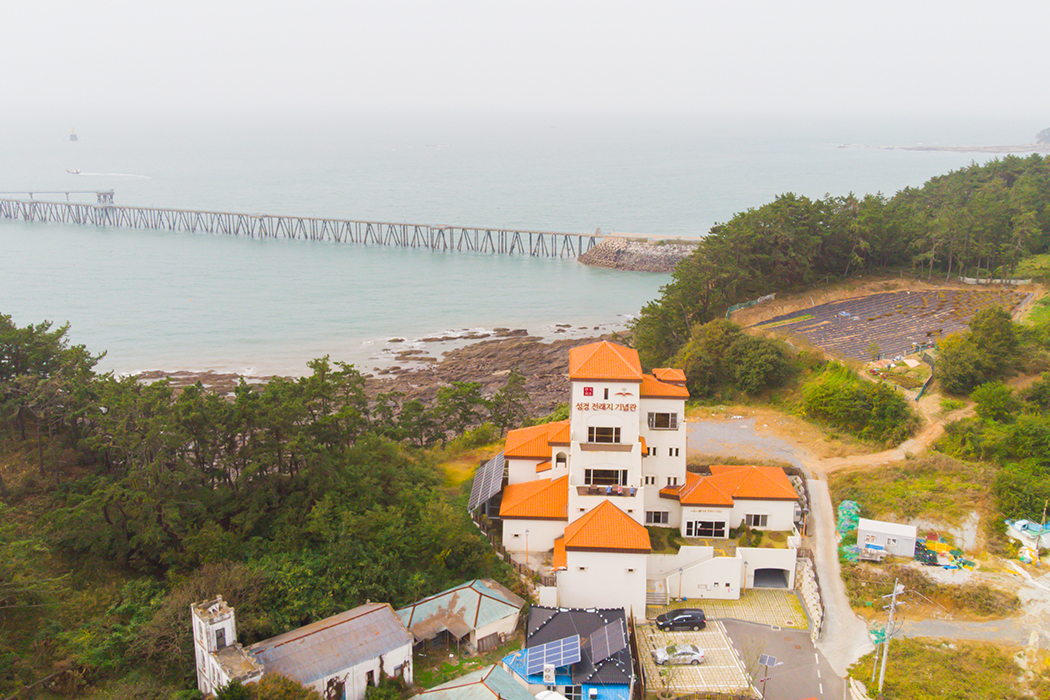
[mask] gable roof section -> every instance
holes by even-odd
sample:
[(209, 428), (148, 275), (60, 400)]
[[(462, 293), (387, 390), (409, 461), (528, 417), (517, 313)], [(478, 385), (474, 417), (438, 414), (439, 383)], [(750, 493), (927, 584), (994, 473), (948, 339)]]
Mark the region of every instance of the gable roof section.
[(732, 506), (736, 499), (755, 500), (797, 500), (798, 496), (782, 468), (776, 467), (714, 465), (710, 467), (712, 474), (705, 476), (689, 473), (685, 484), (672, 495), (667, 488), (660, 491), (662, 497), (676, 497), (683, 505), (702, 506)]
[(683, 370), (675, 368), (653, 368), (653, 375), (656, 379), (662, 382), (676, 383), (680, 383), (684, 384), (687, 380)]
[(568, 444), (570, 431), (569, 420), (561, 421), (522, 428), (508, 431), (505, 443), (504, 456), (514, 458), (528, 458), (549, 459), (551, 454), (550, 444)]
[(569, 375), (571, 380), (606, 380), (638, 382), (642, 380), (641, 364), (636, 350), (606, 341), (599, 342), (577, 347), (570, 350)]
[(674, 384), (662, 382), (650, 375), (644, 375), (641, 383), (640, 392), (640, 397), (667, 398), (678, 398), (685, 399), (689, 397), (689, 392), (685, 387)]
[(403, 624), (411, 631), (417, 642), (434, 637), (446, 629), (459, 639), (471, 631), (518, 613), (525, 601), (492, 579), (475, 579), (419, 601), (396, 612)]
[(651, 549), (648, 531), (607, 499), (602, 503), (570, 524), (564, 531), (564, 546), (567, 551), (616, 551), (634, 553), (649, 553)]
[(422, 692), (413, 697), (423, 700), (535, 700), (535, 697), (508, 672), (498, 665), (483, 668)]
[(249, 651), (264, 665), (267, 672), (281, 673), (305, 685), (391, 651), (407, 644), (411, 646), (414, 639), (388, 604), (371, 603), (361, 606), (250, 646)]
[(571, 673), (574, 684), (614, 685), (630, 683), (633, 675), (629, 644), (604, 660), (595, 662), (588, 640), (590, 636), (610, 623), (619, 620), (623, 623), (622, 629), (627, 630), (624, 609), (577, 609), (549, 608), (535, 605), (530, 607), (527, 625), (525, 647), (531, 648), (578, 634), (581, 639), (581, 661), (571, 666)]
[(499, 517), (506, 519), (530, 519), (567, 520), (568, 496), (568, 475), (555, 479), (541, 479), (509, 485), (504, 488)]

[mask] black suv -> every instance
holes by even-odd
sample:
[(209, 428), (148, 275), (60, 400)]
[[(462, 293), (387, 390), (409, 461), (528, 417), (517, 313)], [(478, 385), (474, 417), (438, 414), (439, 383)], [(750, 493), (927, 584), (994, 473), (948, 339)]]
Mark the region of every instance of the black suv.
[(692, 609), (685, 608), (675, 610), (659, 615), (656, 619), (657, 626), (661, 631), (684, 629), (700, 630), (706, 627), (706, 617), (704, 611), (697, 609)]

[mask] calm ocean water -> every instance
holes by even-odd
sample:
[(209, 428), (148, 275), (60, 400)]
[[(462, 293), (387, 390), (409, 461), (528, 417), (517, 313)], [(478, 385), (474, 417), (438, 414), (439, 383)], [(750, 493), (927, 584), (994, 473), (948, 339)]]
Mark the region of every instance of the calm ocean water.
[[(32, 119), (0, 118), (0, 191), (114, 189), (118, 204), (575, 232), (608, 231), (700, 237), (715, 223), (788, 190), (809, 196), (881, 191), (888, 194), (987, 156), (881, 149), (888, 145), (1025, 143), (1037, 126), (984, 123), (868, 123), (845, 119), (833, 122), (612, 118), (538, 119), (288, 119), (254, 117), (246, 120), (92, 119), (70, 126), (46, 117)], [(304, 372), (307, 360), (327, 353), (369, 369), (391, 363), (391, 350), (425, 346), (418, 339), (457, 330), (520, 326), (550, 336), (556, 324), (614, 329), (656, 295), (669, 276), (589, 269), (572, 261), (419, 251), (296, 241), (261, 241), (220, 236), (0, 222), (0, 309), (21, 324), (47, 319), (72, 323), (72, 340), (109, 353), (102, 367), (119, 371), (209, 368), (260, 374)], [(69, 126), (77, 127), (78, 142), (68, 141)]]

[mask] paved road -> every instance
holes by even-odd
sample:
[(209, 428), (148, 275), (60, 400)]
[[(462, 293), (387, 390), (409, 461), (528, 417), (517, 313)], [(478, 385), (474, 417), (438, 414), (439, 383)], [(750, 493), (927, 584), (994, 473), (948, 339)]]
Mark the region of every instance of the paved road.
[[(837, 674), (844, 677), (850, 665), (874, 648), (870, 641), (865, 623), (852, 612), (841, 577), (835, 538), (835, 518), (826, 481), (809, 478), (807, 484), (810, 494), (812, 514), (809, 520), (809, 545), (814, 550), (815, 564), (826, 611), (823, 632), (818, 646)], [(690, 453), (760, 460), (775, 459), (785, 461), (802, 469), (811, 477), (817, 470), (820, 461), (809, 452), (775, 436), (758, 433), (754, 418), (728, 421), (689, 421), (688, 426), (688, 443)]]
[(827, 656), (832, 666), (839, 675), (844, 677), (850, 665), (862, 656), (874, 649), (869, 637), (866, 624), (852, 611), (841, 575), (836, 543), (835, 521), (827, 482), (808, 479), (807, 484), (810, 494), (812, 513), (810, 531), (815, 543), (814, 550), (815, 563), (825, 609), (823, 632), (817, 647)]
[(763, 653), (777, 658), (779, 665), (769, 670), (765, 687), (765, 700), (800, 700), (804, 698), (819, 698), (823, 700), (842, 700), (844, 693), (844, 682), (831, 667), (827, 660), (812, 644), (808, 632), (796, 630), (775, 630), (765, 625), (736, 621), (724, 620), (722, 624), (748, 669), (754, 675), (756, 687), (761, 691), (764, 686), (760, 681), (764, 674), (764, 667), (757, 665), (757, 658)]

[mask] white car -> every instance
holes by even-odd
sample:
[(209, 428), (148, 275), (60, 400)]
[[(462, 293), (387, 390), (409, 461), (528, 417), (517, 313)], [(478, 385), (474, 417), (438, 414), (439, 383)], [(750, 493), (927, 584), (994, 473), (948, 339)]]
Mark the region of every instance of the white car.
[(653, 656), (655, 663), (659, 665), (672, 664), (686, 664), (697, 665), (705, 661), (706, 658), (704, 650), (695, 645), (685, 644), (680, 644), (654, 649)]

